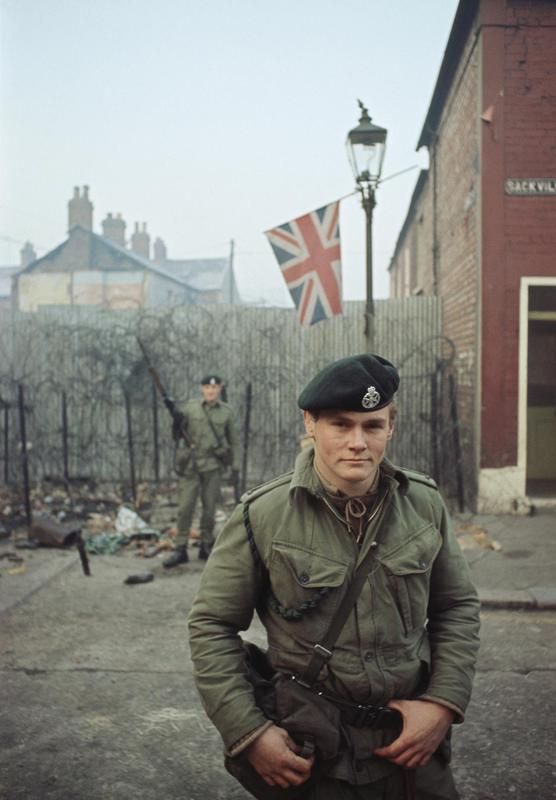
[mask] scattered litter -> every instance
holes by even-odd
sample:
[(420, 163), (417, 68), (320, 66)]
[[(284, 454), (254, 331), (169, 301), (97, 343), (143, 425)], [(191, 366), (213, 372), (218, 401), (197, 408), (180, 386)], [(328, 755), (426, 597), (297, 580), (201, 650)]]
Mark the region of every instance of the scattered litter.
[(136, 550), (135, 555), (138, 557), (151, 558), (162, 552), (166, 552), (174, 549), (173, 541), (169, 538), (160, 538), (155, 544), (151, 544), (150, 540), (146, 541), (135, 541)]
[(16, 567), (24, 563), (24, 558), (18, 554), (9, 552), (11, 553), (4, 553), (0, 555), (0, 570), (5, 570), (9, 574), (14, 574), (13, 571)]
[(16, 567), (13, 568), (8, 570), (7, 573), (9, 575), (16, 575), (25, 573), (27, 569), (25, 563), (22, 563)]
[(136, 490), (135, 507), (140, 508), (148, 501), (149, 489), (148, 484), (144, 483), (141, 483), (137, 486)]
[(0, 561), (5, 560), (12, 562), (19, 563), (24, 561), (23, 557), (15, 553), (9, 552), (0, 554)]
[(118, 533), (130, 535), (141, 531), (148, 528), (147, 523), (134, 511), (122, 505), (118, 510), (115, 526), (116, 530)]
[(140, 550), (135, 555), (141, 556), (145, 558), (150, 558), (154, 557), (163, 551), (167, 549), (160, 542), (159, 544), (152, 546), (147, 547)]
[(130, 535), (130, 538), (135, 540), (142, 539), (156, 539), (160, 537), (160, 531), (154, 528), (150, 527), (145, 527), (139, 531)]
[(92, 534), (104, 532), (113, 529), (114, 525), (113, 517), (109, 516), (110, 515), (94, 512), (88, 515), (86, 526), (88, 531)]
[(473, 523), (461, 523), (457, 526), (456, 533), (460, 546), (462, 550), (479, 549), (501, 551), (502, 547), (498, 541), (490, 538), (486, 530), (478, 525)]
[(154, 574), (151, 572), (145, 572), (145, 573), (129, 575), (124, 581), (125, 584), (131, 585), (147, 583), (151, 582), (154, 578)]
[(15, 544), (16, 549), (37, 549), (39, 546), (39, 542), (35, 540), (21, 539), (23, 540), (16, 541)]
[(85, 541), (85, 547), (88, 553), (105, 555), (115, 553), (131, 541), (128, 536), (117, 533), (99, 533), (88, 537)]
[[(138, 483), (135, 499), (131, 497), (129, 486), (122, 483), (96, 482), (90, 477), (74, 477), (69, 482), (47, 476), (33, 487), (30, 494), (33, 524), (40, 524), (43, 533), (37, 534), (27, 526), (26, 510), (20, 489), (0, 486), (0, 544), (9, 544), (18, 551), (35, 549), (40, 546), (62, 547), (74, 543), (79, 551), (84, 573), (88, 574), (87, 554), (113, 555), (125, 548), (140, 557), (151, 558), (173, 549), (177, 533), (176, 520), (178, 512), (176, 481)], [(198, 546), (200, 539), (197, 523), (189, 532), (189, 540), (192, 547)], [(221, 526), (225, 516), (223, 509), (217, 509), (216, 524)], [(224, 491), (225, 508), (232, 507), (231, 488), (228, 502)], [(2, 574), (7, 575), (8, 562), (2, 561)], [(80, 529), (82, 539), (81, 550), (79, 539)]]
[(81, 523), (67, 524), (63, 524), (51, 516), (46, 514), (33, 514), (32, 521), (29, 532), (33, 539), (45, 546), (56, 547), (64, 547), (75, 544), (81, 530)]

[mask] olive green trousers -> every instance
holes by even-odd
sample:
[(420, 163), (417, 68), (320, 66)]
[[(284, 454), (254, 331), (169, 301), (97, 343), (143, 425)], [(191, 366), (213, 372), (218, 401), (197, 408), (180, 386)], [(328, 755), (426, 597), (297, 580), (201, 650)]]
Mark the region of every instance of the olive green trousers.
[(187, 473), (178, 483), (178, 497), (177, 534), (175, 542), (176, 547), (187, 547), (189, 539), (189, 532), (193, 519), (197, 500), (200, 494), (202, 509), (200, 523), (200, 542), (209, 552), (214, 542), (214, 531), (216, 507), (221, 495), (221, 473), (219, 469), (206, 472), (195, 472)]

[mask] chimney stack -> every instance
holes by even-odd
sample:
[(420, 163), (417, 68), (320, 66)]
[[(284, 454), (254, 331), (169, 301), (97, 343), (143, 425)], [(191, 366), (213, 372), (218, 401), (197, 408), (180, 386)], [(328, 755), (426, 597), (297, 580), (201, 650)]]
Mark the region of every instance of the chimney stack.
[(82, 196), (78, 187), (74, 187), (74, 195), (68, 204), (68, 233), (75, 225), (79, 225), (89, 230), (92, 230), (93, 224), (93, 205), (88, 196), (89, 187), (84, 185)]
[(153, 247), (153, 253), (154, 261), (158, 264), (163, 264), (167, 259), (167, 249), (165, 244), (163, 240), (159, 237), (157, 237), (154, 242)]
[(134, 232), (131, 237), (131, 250), (136, 254), (148, 260), (150, 257), (150, 237), (147, 231), (146, 223), (142, 223), (142, 230), (139, 229), (139, 223), (136, 222)]
[(24, 245), (20, 252), (20, 260), (21, 268), (24, 268), (33, 261), (36, 260), (37, 256), (32, 244), (27, 241)]
[(125, 234), (126, 224), (120, 212), (114, 217), (110, 211), (102, 222), (103, 234), (104, 237), (117, 245), (123, 248), (125, 247)]

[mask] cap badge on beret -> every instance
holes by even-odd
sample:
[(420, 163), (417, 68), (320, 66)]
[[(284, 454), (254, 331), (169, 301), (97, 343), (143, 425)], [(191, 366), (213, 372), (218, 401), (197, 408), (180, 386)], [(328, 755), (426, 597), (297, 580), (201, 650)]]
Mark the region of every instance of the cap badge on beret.
[(374, 386), (370, 386), (365, 394), (362, 399), (361, 403), (362, 407), (369, 410), (374, 408), (380, 403), (381, 397), (379, 393)]
[(216, 385), (217, 382), (216, 381), (214, 377), (211, 377), (209, 383), (211, 385)]

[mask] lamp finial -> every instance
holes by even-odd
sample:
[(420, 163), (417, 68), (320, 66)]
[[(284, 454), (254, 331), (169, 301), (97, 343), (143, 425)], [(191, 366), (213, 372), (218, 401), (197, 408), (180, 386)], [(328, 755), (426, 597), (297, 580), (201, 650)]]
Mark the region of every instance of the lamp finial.
[(358, 104), (360, 108), (361, 114), (360, 122), (367, 121), (371, 122), (371, 118), (369, 116), (368, 110), (361, 100), (359, 99), (357, 100)]

